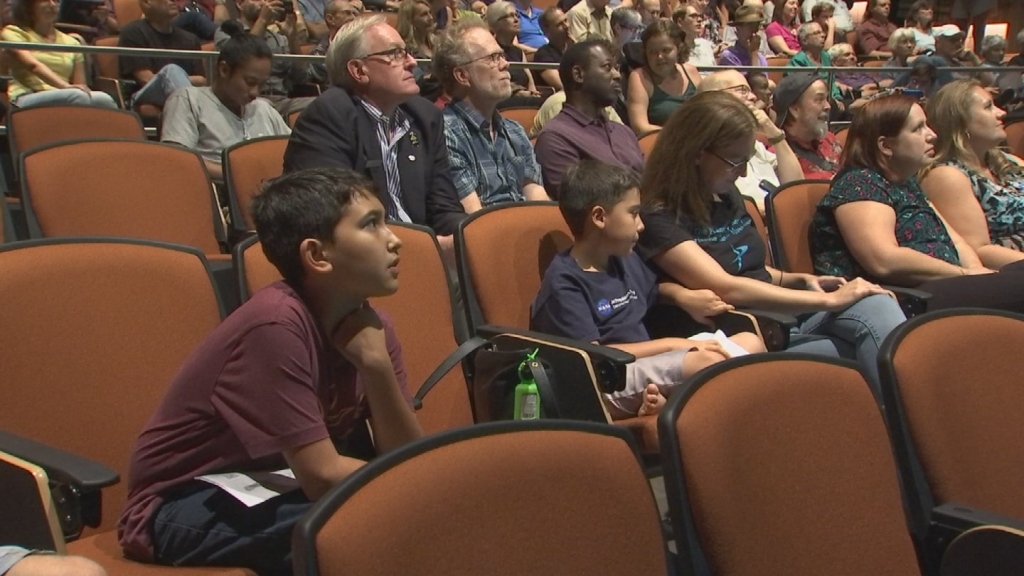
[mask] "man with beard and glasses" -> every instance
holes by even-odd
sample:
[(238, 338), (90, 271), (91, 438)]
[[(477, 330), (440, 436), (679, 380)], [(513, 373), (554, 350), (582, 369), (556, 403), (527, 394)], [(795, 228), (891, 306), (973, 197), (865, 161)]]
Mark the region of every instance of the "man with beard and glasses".
[(449, 26), (434, 52), (434, 72), (453, 101), (443, 112), (445, 141), (456, 191), (466, 213), (471, 213), (493, 204), (531, 200), (550, 200), (541, 184), (541, 172), (525, 129), (517, 122), (503, 118), (497, 111), (497, 104), (511, 96), (512, 86), (505, 53), (494, 37), (482, 23), (474, 19), (467, 19)]
[(607, 42), (594, 40), (572, 45), (564, 54), (558, 71), (565, 90), (565, 103), (560, 112), (546, 124), (537, 141), (536, 151), (541, 163), (546, 191), (556, 191), (568, 169), (584, 159), (591, 159), (632, 169), (642, 174), (644, 158), (633, 131), (624, 125), (609, 118), (605, 109), (615, 103), (620, 93), (620, 77), (613, 47)]
[(831, 107), (827, 86), (817, 75), (809, 73), (795, 73), (785, 77), (779, 84), (774, 97), (774, 104), (776, 112), (776, 122), (786, 134), (786, 138), (797, 157), (806, 179), (831, 179), (836, 173), (843, 147), (828, 129), (828, 120)]

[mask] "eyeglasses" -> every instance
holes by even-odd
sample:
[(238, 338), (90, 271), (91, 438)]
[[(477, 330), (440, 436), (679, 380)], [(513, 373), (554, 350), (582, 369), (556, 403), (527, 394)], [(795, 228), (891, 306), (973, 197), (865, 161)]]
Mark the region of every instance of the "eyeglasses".
[(722, 91), (728, 91), (737, 93), (742, 96), (747, 96), (752, 93), (752, 89), (747, 85), (736, 85), (722, 89)]
[(721, 161), (727, 165), (731, 171), (737, 171), (744, 167), (749, 163), (749, 159), (744, 160), (740, 162), (735, 162), (728, 159), (722, 156), (713, 150), (709, 148), (707, 151)]
[(499, 18), (498, 20), (513, 19), (518, 20), (520, 19), (519, 15), (517, 11), (513, 11)]
[(364, 56), (359, 59), (365, 59), (373, 57), (382, 57), (391, 64), (395, 64), (405, 62), (411, 54), (411, 53), (407, 47), (403, 46), (387, 50), (371, 53)]
[(507, 59), (503, 51), (497, 51), (492, 53), (472, 59), (461, 64), (458, 66), (465, 66), (480, 61), (484, 61), (492, 66), (497, 66), (503, 60), (507, 62)]

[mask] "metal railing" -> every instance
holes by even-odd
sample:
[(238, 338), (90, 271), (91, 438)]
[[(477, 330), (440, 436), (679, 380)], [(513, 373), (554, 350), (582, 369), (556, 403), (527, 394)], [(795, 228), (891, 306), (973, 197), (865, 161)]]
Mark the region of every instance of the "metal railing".
[[(0, 49), (14, 49), (53, 52), (66, 52), (86, 54), (107, 54), (118, 56), (172, 57), (186, 59), (200, 59), (215, 62), (219, 53), (215, 51), (180, 50), (79, 45), (65, 45), (30, 43), (0, 41)], [(793, 72), (795, 67), (781, 66), (703, 66), (697, 68), (701, 71), (736, 70), (742, 71), (783, 72)], [(998, 72), (1015, 71), (1024, 72), (1024, 67), (950, 67), (938, 69), (960, 72)], [(294, 54), (273, 54), (274, 59), (310, 63), (324, 61), (324, 56)], [(558, 63), (511, 62), (510, 66), (514, 68), (535, 69), (558, 69)], [(875, 74), (908, 71), (911, 67), (857, 67), (858, 71)], [(851, 71), (851, 67), (823, 67), (803, 68), (804, 70), (829, 73)], [(429, 64), (430, 60), (421, 59), (416, 62), (421, 64)]]
[[(213, 51), (178, 50), (80, 45), (65, 45), (30, 43), (0, 41), (0, 49), (14, 49), (34, 51), (63, 52), (86, 54), (107, 54), (115, 56), (170, 57), (185, 59), (203, 59), (207, 73), (211, 75), (215, 67), (219, 52)], [(850, 67), (825, 66), (817, 67), (761, 66), (702, 66), (697, 69), (702, 72), (712, 72), (722, 70), (735, 70), (745, 72), (785, 72), (805, 71), (825, 74), (830, 91), (835, 82), (835, 74), (852, 71)], [(1024, 67), (980, 67), (944, 67), (936, 69), (962, 73), (974, 73), (981, 72), (996, 73), (1015, 72), (1024, 73)], [(273, 54), (272, 59), (296, 62), (314, 63), (325, 61), (325, 56), (293, 54)], [(911, 67), (856, 67), (857, 71), (871, 75), (879, 75), (910, 71)], [(559, 65), (554, 63), (511, 62), (510, 67), (537, 70), (557, 69)], [(430, 66), (430, 60), (419, 59), (417, 64)]]

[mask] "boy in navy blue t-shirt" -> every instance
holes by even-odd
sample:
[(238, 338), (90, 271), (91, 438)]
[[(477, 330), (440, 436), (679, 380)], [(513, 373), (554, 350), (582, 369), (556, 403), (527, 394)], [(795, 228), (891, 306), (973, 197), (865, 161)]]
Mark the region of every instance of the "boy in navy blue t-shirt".
[(693, 291), (671, 282), (659, 283), (656, 276), (632, 250), (644, 226), (639, 214), (641, 204), (638, 178), (632, 170), (587, 160), (570, 169), (560, 184), (559, 207), (576, 241), (571, 249), (556, 256), (547, 270), (540, 290), (531, 308), (531, 326), (537, 331), (596, 343), (620, 349), (636, 356), (637, 360), (628, 366), (625, 390), (604, 397), (611, 413), (616, 418), (656, 413), (665, 402), (664, 395), (700, 369), (735, 355), (764, 351), (763, 342), (753, 333), (744, 333), (728, 338), (721, 334), (703, 334), (690, 338), (663, 338), (651, 340), (642, 322), (650, 307), (659, 302), (677, 304), (699, 321), (732, 308), (709, 290)]

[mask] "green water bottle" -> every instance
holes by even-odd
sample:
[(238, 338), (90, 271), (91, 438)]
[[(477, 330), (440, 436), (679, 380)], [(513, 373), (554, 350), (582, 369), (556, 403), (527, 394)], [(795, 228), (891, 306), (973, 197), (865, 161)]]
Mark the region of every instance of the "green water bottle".
[(540, 398), (537, 384), (528, 367), (528, 363), (533, 361), (539, 350), (535, 350), (528, 354), (526, 359), (519, 365), (518, 372), (520, 381), (515, 388), (514, 399), (514, 420), (525, 420), (540, 419)]

